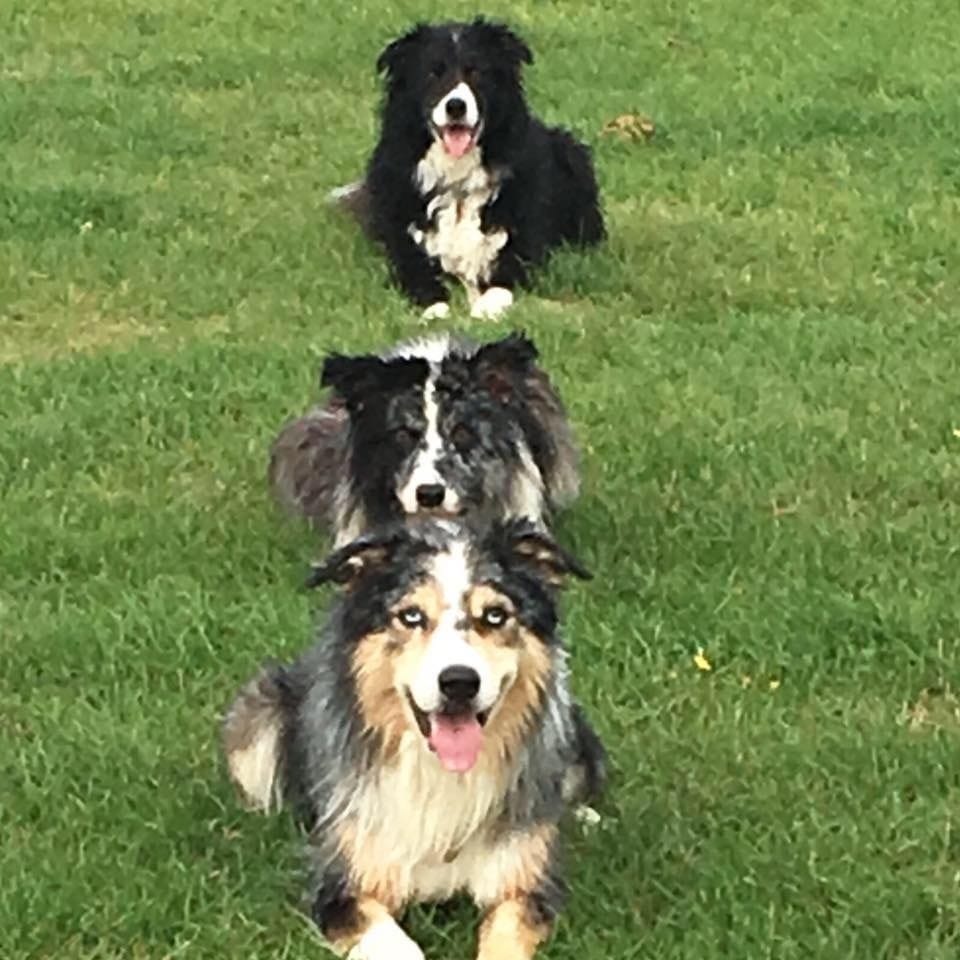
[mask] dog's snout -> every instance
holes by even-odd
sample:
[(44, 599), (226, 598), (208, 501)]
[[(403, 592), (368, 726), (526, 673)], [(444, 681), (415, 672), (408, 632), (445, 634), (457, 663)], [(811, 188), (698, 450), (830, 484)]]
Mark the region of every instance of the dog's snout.
[(417, 502), (421, 507), (428, 508), (435, 508), (440, 506), (443, 502), (446, 491), (444, 485), (440, 483), (420, 484), (416, 489), (416, 496)]
[(467, 110), (467, 104), (461, 97), (450, 97), (446, 103), (446, 113), (448, 118), (453, 121), (457, 121), (461, 120), (465, 117)]
[(476, 696), (480, 689), (481, 679), (477, 671), (471, 667), (460, 665), (456, 665), (444, 668), (438, 676), (438, 683), (441, 693), (448, 702), (458, 704), (467, 704)]

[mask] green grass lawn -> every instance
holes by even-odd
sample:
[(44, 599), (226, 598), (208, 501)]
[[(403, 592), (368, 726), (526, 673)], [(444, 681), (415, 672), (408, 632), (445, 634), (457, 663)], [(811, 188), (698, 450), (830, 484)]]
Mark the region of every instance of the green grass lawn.
[[(598, 576), (566, 597), (576, 683), (611, 751), (616, 773), (600, 829), (570, 836), (571, 904), (544, 956), (556, 960), (956, 960), (960, 946), (960, 440), (960, 7), (939, 1), (648, 2), (495, 1), (485, 11), (509, 18), (539, 54), (527, 85), (539, 113), (573, 128), (595, 147), (612, 239), (599, 254), (561, 257), (503, 325), (468, 323), (461, 303), (454, 322), (482, 335), (527, 328), (567, 400), (585, 450), (585, 492), (560, 529)], [(320, 957), (324, 949), (300, 911), (298, 839), (290, 823), (241, 813), (225, 778), (216, 743), (221, 707), (262, 657), (295, 653), (306, 643), (311, 601), (297, 587), (316, 543), (274, 511), (264, 485), (265, 453), (278, 424), (315, 398), (318, 359), (325, 350), (373, 349), (424, 328), (385, 280), (382, 259), (324, 204), (326, 190), (358, 174), (374, 134), (375, 58), (384, 43), (415, 19), (476, 13), (465, 3), (167, 0), (4, 0), (0, 15), (0, 951), (2, 959)], [(415, 910), (407, 921), (431, 960), (464, 960), (473, 948), (474, 913)], [(649, 144), (600, 135), (605, 122), (629, 112), (652, 117), (658, 131)]]

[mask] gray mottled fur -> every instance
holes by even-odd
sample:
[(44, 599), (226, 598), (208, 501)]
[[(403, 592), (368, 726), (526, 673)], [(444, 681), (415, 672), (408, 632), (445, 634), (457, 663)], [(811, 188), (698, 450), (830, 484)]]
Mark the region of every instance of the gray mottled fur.
[[(350, 482), (350, 418), (344, 404), (335, 397), (284, 425), (271, 447), (267, 481), (279, 503), (292, 515), (302, 517), (312, 524), (330, 529), (337, 544), (346, 542), (370, 528), (363, 506), (355, 497)], [(579, 494), (579, 451), (563, 403), (545, 371), (535, 366), (525, 381), (527, 403), (553, 448), (552, 467), (541, 476), (548, 513), (571, 506)], [(419, 356), (433, 344), (444, 340), (447, 355), (473, 356), (481, 345), (467, 338), (446, 334), (402, 343), (382, 353), (384, 359), (402, 356)], [(489, 504), (488, 512), (495, 517), (509, 514), (508, 503)], [(493, 464), (485, 485), (503, 484)], [(529, 518), (546, 525), (547, 516)]]

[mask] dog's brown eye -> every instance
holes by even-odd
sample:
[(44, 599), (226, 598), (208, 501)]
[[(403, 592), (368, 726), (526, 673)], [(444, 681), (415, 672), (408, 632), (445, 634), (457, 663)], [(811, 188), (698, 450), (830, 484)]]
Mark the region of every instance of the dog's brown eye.
[(433, 76), (439, 79), (446, 73), (446, 64), (441, 61), (436, 61), (432, 67), (432, 72)]
[(482, 612), (480, 618), (481, 622), (486, 626), (492, 628), (498, 628), (504, 625), (509, 618), (509, 613), (504, 607), (497, 605), (492, 605), (485, 608)]
[(452, 433), (452, 440), (454, 444), (461, 452), (465, 452), (474, 446), (475, 441), (475, 437), (472, 430), (464, 424), (459, 424), (454, 429)]
[(419, 444), (421, 437), (420, 433), (414, 430), (407, 428), (399, 428), (393, 432), (394, 441), (399, 448), (405, 452), (411, 451)]
[(423, 610), (416, 606), (412, 606), (398, 611), (396, 616), (400, 623), (406, 627), (412, 629), (422, 628), (426, 622), (426, 616)]

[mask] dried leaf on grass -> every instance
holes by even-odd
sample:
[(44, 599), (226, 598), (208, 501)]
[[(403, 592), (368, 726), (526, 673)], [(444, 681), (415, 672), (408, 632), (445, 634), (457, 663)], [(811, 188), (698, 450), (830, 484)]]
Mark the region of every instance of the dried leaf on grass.
[(656, 128), (654, 122), (649, 118), (643, 115), (635, 113), (628, 113), (617, 116), (603, 125), (601, 135), (616, 136), (624, 140), (641, 141), (649, 141), (656, 135)]

